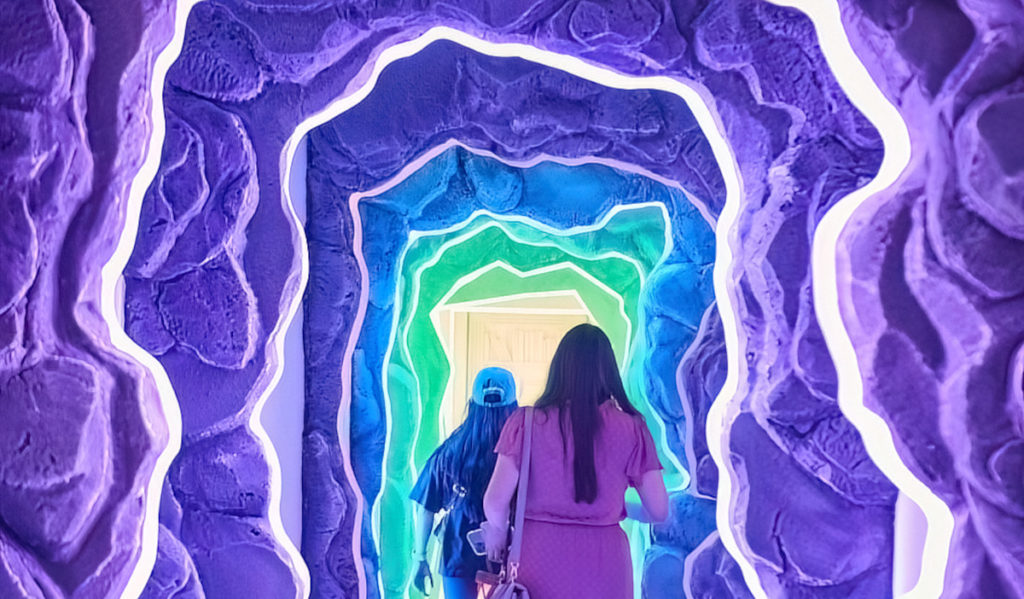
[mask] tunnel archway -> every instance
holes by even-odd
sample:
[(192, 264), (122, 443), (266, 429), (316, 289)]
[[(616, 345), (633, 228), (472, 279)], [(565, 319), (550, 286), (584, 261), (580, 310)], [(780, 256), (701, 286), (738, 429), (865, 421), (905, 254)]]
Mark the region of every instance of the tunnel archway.
[[(350, 406), (351, 454), (367, 504), (373, 506), (372, 547), (364, 536), (363, 556), (371, 560), (371, 547), (380, 550), (382, 587), (386, 597), (403, 596), (408, 585), (412, 534), (408, 497), (414, 474), (441, 440), (436, 421), (449, 373), (429, 316), (451, 285), (477, 273), (507, 275), (533, 268), (548, 279), (538, 284), (594, 295), (568, 280), (556, 267), (567, 264), (619, 299), (617, 311), (626, 328), (609, 323), (608, 308), (598, 311), (598, 320), (609, 326), (633, 401), (647, 416), (656, 438), (661, 439), (669, 483), (679, 490), (689, 479), (681, 434), (685, 409), (675, 387), (677, 359), (656, 356), (686, 352), (711, 301), (710, 280), (714, 250), (713, 229), (685, 194), (641, 177), (599, 165), (564, 166), (547, 162), (519, 171), (457, 148), (438, 155), (406, 180), (368, 198), (356, 193), (350, 201), (364, 241), (356, 255), (368, 283), (367, 309), (353, 353), (353, 394)], [(482, 172), (521, 176), (523, 196), (511, 205), (532, 207), (528, 219), (512, 207), (497, 217), (480, 210), (488, 193), (503, 177), (470, 175)], [(491, 298), (520, 292), (516, 275), (489, 279)], [(409, 251), (400, 230), (421, 245), (432, 239), (435, 250)], [(310, 197), (332, 197), (333, 190), (313, 187)], [(694, 296), (667, 309), (664, 298)], [(376, 464), (383, 462), (380, 487), (376, 487)], [(707, 519), (677, 525), (707, 527)], [(573, 226), (555, 227), (559, 214)], [(423, 189), (430, 189), (430, 201), (421, 200)], [(331, 169), (312, 160), (312, 169)], [(414, 272), (413, 276), (396, 276), (395, 271)], [(544, 222), (546, 231), (536, 230), (537, 220)], [(606, 205), (605, 212), (592, 210), (593, 205)], [(325, 317), (306, 312), (314, 322)], [(693, 534), (702, 539), (710, 530)], [(703, 502), (709, 514), (713, 502)]]
[[(780, 191), (780, 195), (772, 199), (768, 198), (769, 191), (774, 187), (766, 182), (768, 168), (784, 168), (792, 165), (796, 156), (809, 157), (834, 156), (837, 163), (870, 170), (872, 159), (872, 145), (875, 141), (868, 130), (863, 127), (855, 112), (849, 111), (841, 96), (830, 96), (829, 106), (835, 106), (834, 101), (843, 108), (838, 111), (837, 120), (822, 115), (820, 109), (823, 104), (815, 106), (815, 99), (820, 96), (809, 92), (801, 96), (788, 96), (780, 104), (784, 105), (788, 102), (804, 111), (808, 120), (800, 120), (799, 124), (789, 123), (794, 130), (799, 129), (806, 123), (826, 123), (822, 126), (826, 130), (839, 132), (839, 136), (848, 141), (857, 148), (850, 157), (844, 157), (836, 153), (835, 145), (814, 145), (824, 139), (820, 137), (812, 137), (812, 143), (807, 144), (805, 138), (790, 136), (789, 140), (778, 139), (770, 142), (771, 133), (786, 129), (785, 109), (776, 111), (780, 103), (765, 98), (757, 94), (750, 95), (748, 90), (741, 84), (737, 87), (730, 75), (718, 76), (717, 70), (699, 62), (705, 60), (703, 56), (700, 61), (693, 59), (692, 52), (688, 52), (683, 63), (669, 66), (647, 66), (654, 72), (662, 72), (670, 75), (676, 83), (680, 79), (692, 82), (705, 97), (707, 102), (711, 102), (711, 94), (722, 94), (720, 101), (728, 105), (726, 110), (719, 110), (721, 106), (717, 107), (714, 114), (724, 122), (724, 126), (711, 126), (720, 130), (729, 137), (739, 155), (746, 156), (750, 161), (744, 161), (744, 172), (749, 175), (749, 182), (753, 182), (751, 187), (743, 190), (745, 210), (749, 210), (743, 217), (745, 223), (749, 224), (751, 217), (755, 217), (766, 206), (762, 203), (768, 199), (773, 211), (776, 207), (772, 202), (785, 201), (789, 194)], [(770, 13), (770, 18), (786, 22), (787, 26), (785, 30), (774, 30), (767, 36), (770, 42), (759, 46), (773, 46), (780, 50), (779, 54), (768, 52), (757, 55), (756, 64), (753, 72), (762, 73), (763, 68), (769, 71), (778, 66), (771, 66), (772, 59), (778, 58), (783, 55), (791, 57), (798, 54), (796, 62), (782, 70), (790, 69), (795, 71), (821, 69), (823, 61), (820, 55), (814, 47), (813, 36), (807, 36), (807, 23), (773, 7), (764, 7), (758, 6), (752, 19), (739, 19), (736, 31), (752, 28), (756, 30), (765, 26), (764, 22), (760, 20)], [(741, 308), (750, 310), (740, 315), (745, 319), (752, 319), (753, 324), (748, 323), (744, 319), (745, 333), (754, 337), (745, 337), (743, 343), (748, 344), (752, 342), (756, 345), (775, 338), (779, 334), (786, 335), (793, 334), (792, 323), (773, 322), (767, 327), (771, 334), (764, 339), (757, 337), (763, 332), (756, 323), (764, 317), (764, 313), (755, 311), (769, 308), (765, 295), (771, 291), (757, 286), (749, 287), (750, 281), (760, 282), (756, 272), (758, 264), (772, 264), (772, 268), (784, 265), (776, 262), (779, 258), (777, 254), (761, 255), (764, 262), (753, 260), (744, 263), (741, 275), (736, 275), (741, 279), (737, 294), (741, 300)], [(754, 555), (771, 563), (777, 562), (777, 556), (771, 555), (770, 547), (762, 547), (758, 544), (762, 536), (772, 536), (764, 531), (752, 529), (741, 530), (739, 524), (748, 520), (752, 515), (735, 512), (728, 514), (727, 519), (730, 523), (735, 519), (738, 534), (742, 534), (744, 538), (742, 546), (736, 546), (734, 539), (729, 547), (730, 552), (740, 558), (740, 565), (744, 567), (744, 574), (752, 589), (760, 586), (757, 582), (757, 576), (753, 574), (751, 563), (745, 558)], [(842, 195), (842, 190), (849, 189), (851, 185), (857, 185), (847, 180), (831, 180), (823, 183), (814, 192), (815, 202), (824, 202), (824, 205)], [(769, 395), (772, 388), (778, 381), (765, 382), (756, 377), (755, 382), (761, 381), (752, 388), (744, 391), (750, 393), (756, 403), (762, 404), (766, 402), (772, 410), (774, 399)], [(347, 585), (352, 580), (345, 580), (348, 574), (341, 574), (355, 564), (332, 561), (330, 564), (318, 563), (312, 564), (316, 568), (322, 568), (326, 565), (326, 577), (333, 580), (332, 585), (340, 580)], [(884, 577), (884, 572), (877, 576), (859, 570), (855, 572), (842, 572), (835, 574), (846, 584), (859, 585), (863, 583), (873, 584)], [(869, 514), (865, 512), (862, 525), (874, 529), (884, 528), (886, 497), (881, 497), (878, 503), (878, 514)], [(263, 102), (267, 97), (251, 104), (251, 111), (248, 107), (244, 109), (247, 120), (278, 113), (274, 112), (273, 103)], [(337, 92), (328, 85), (318, 84), (309, 88), (314, 92), (307, 99), (312, 106), (329, 102), (329, 97)], [(259, 135), (264, 144), (275, 135), (286, 136), (295, 120), (286, 119), (279, 123), (267, 123), (271, 132), (261, 132)], [(808, 474), (809, 464), (804, 463), (804, 458), (800, 458), (787, 466), (793, 466), (785, 471), (785, 476), (820, 478), (821, 472)], [(794, 269), (783, 274), (792, 280), (778, 281), (785, 290), (794, 286), (798, 288), (807, 284), (807, 272)], [(701, 27), (705, 18), (725, 19), (727, 21), (732, 17), (737, 17), (740, 13), (747, 14), (749, 10), (742, 10), (729, 6), (710, 11), (714, 15), (702, 15)], [(806, 323), (814, 324), (813, 316), (808, 320), (803, 320), (795, 333), (801, 343), (806, 337), (813, 345), (814, 328)], [(752, 486), (748, 489), (760, 493), (756, 501), (750, 499), (750, 505), (765, 503), (772, 504), (775, 490)], [(265, 231), (269, 225), (266, 214), (267, 208), (261, 208), (258, 213), (263, 213), (263, 217), (254, 219), (254, 229)], [(804, 217), (814, 219), (813, 213), (803, 203), (795, 208), (794, 221)], [(780, 456), (794, 451), (793, 447), (781, 447), (786, 444), (778, 439), (772, 439), (773, 448)], [(246, 266), (246, 268), (262, 269), (269, 256), (255, 250), (252, 257), (260, 266)], [(271, 95), (279, 99), (291, 93), (278, 86), (268, 84), (268, 88), (272, 91)], [(797, 179), (813, 180), (822, 176), (813, 166), (809, 172), (796, 176)], [(727, 455), (736, 452), (742, 453), (750, 449), (728, 446), (724, 446), (721, 450)], [(338, 77), (344, 81), (353, 71), (339, 68), (339, 72), (332, 72), (331, 77)], [(835, 82), (826, 77), (822, 80), (828, 94), (835, 92)], [(767, 228), (769, 238), (779, 234), (778, 223), (768, 223)], [(274, 183), (263, 175), (260, 182), (261, 187), (274, 190)], [(766, 89), (782, 90), (777, 86), (778, 82), (766, 79), (762, 81)], [(743, 248), (741, 252), (752, 258), (759, 255), (756, 247)], [(310, 449), (314, 451), (331, 452), (330, 443), (328, 438), (326, 443)], [(197, 81), (189, 82), (187, 77), (199, 77), (195, 72), (187, 74), (185, 79), (177, 80), (187, 88)], [(799, 381), (802, 385), (829, 384), (826, 376), (823, 380)], [(622, 65), (632, 65), (625, 70), (632, 70), (634, 58), (618, 57)], [(847, 477), (851, 474), (844, 469), (833, 471), (829, 476)], [(256, 365), (269, 364), (261, 353), (255, 356)], [(826, 414), (836, 426), (842, 428), (843, 424), (840, 418)], [(764, 569), (759, 575), (771, 579), (777, 574)], [(801, 153), (785, 153), (785, 149), (791, 146), (801, 148)], [(590, 57), (600, 64), (610, 57), (594, 55)], [(749, 136), (755, 143), (747, 144), (737, 141), (745, 135)], [(798, 301), (800, 312), (806, 314), (807, 302)], [(793, 536), (791, 541), (802, 547), (806, 542)], [(842, 496), (844, 492), (840, 491), (838, 505), (845, 501), (849, 501), (849, 497)], [(854, 475), (872, 478), (872, 473), (865, 471)], [(720, 483), (729, 489), (729, 477), (724, 477)], [(279, 268), (281, 260), (271, 270), (275, 269), (278, 274), (287, 270)], [(748, 491), (746, 484), (751, 481), (743, 479), (744, 487), (738, 490), (744, 493)], [(184, 406), (192, 401), (189, 393), (185, 393)], [(787, 568), (783, 567), (786, 572), (779, 576), (783, 578), (793, 575)], [(727, 541), (731, 532), (723, 530), (723, 541)], [(300, 118), (304, 118), (310, 111), (305, 107), (301, 112)], [(525, 39), (519, 34), (511, 34), (510, 39)], [(697, 40), (707, 48), (715, 45), (708, 46), (709, 40)], [(273, 277), (269, 277), (267, 286), (274, 287)], [(697, 24), (688, 21), (685, 26), (697, 28)], [(264, 173), (278, 172), (272, 168), (264, 169)], [(739, 130), (729, 125), (743, 123)], [(743, 229), (741, 237), (749, 234), (749, 229)], [(873, 563), (874, 557), (868, 556), (866, 563)], [(547, 40), (546, 34), (539, 35), (538, 42), (542, 39)], [(789, 580), (786, 584), (800, 584), (799, 581)], [(407, 35), (412, 36), (417, 34), (410, 28)], [(390, 168), (386, 160), (378, 164), (384, 164), (385, 169)], [(755, 536), (759, 540), (753, 545), (749, 544)], [(189, 55), (195, 55), (195, 48), (190, 48)], [(809, 554), (800, 554), (799, 559), (807, 558)], [(357, 70), (360, 76), (364, 76), (366, 71)], [(855, 463), (866, 463), (866, 461), (853, 459)], [(337, 514), (325, 513), (328, 519)], [(728, 73), (733, 73), (732, 67), (726, 67)], [(344, 549), (342, 545), (335, 544), (336, 548)], [(187, 415), (192, 408), (182, 411)], [(546, 47), (549, 40), (540, 43)], [(271, 308), (266, 312), (273, 313), (275, 309)], [(819, 350), (809, 350), (812, 355)], [(834, 481), (830, 479), (826, 483), (831, 485)], [(200, 511), (207, 509), (198, 505)], [(196, 93), (207, 93), (207, 89)], [(787, 359), (783, 359), (783, 363), (788, 364)], [(182, 452), (191, 451), (188, 447)], [(274, 365), (270, 364), (269, 369), (273, 369)], [(738, 187), (733, 190), (740, 193)], [(228, 102), (237, 101), (229, 98)], [(796, 554), (790, 553), (791, 559)], [(711, 56), (719, 56), (713, 52)], [(271, 141), (271, 145), (279, 142)], [(763, 422), (758, 426), (766, 426)], [(815, 545), (812, 541), (808, 546)], [(260, 518), (257, 513), (254, 518)], [(227, 20), (232, 18), (229, 14)]]
[[(569, 75), (520, 61), (508, 59), (496, 59), (474, 54), (449, 43), (438, 43), (429, 47), (416, 57), (433, 65), (450, 64), (453, 69), (451, 76), (458, 77), (461, 72), (472, 72), (478, 85), (486, 87), (487, 81), (480, 82), (481, 78), (490, 77), (493, 84), (502, 78), (539, 80), (556, 94), (559, 86), (571, 85), (575, 87), (574, 98), (581, 107), (593, 103), (599, 104), (613, 101), (604, 94), (614, 98), (621, 98), (620, 102), (639, 114), (645, 114), (656, 123), (662, 118), (669, 119), (672, 125), (652, 125), (656, 130), (666, 131), (670, 129), (674, 131), (671, 137), (653, 141), (653, 147), (648, 135), (638, 134), (637, 139), (644, 138), (648, 146), (639, 155), (647, 154), (647, 168), (627, 165), (631, 170), (670, 169), (666, 172), (676, 172), (675, 178), (692, 181), (702, 190), (700, 195), (707, 197), (709, 181), (721, 180), (714, 160), (708, 156), (710, 150), (692, 119), (687, 115), (689, 111), (682, 100), (669, 94), (647, 90), (632, 92), (614, 90), (581, 80)], [(352, 170), (346, 165), (351, 156), (361, 154), (358, 148), (346, 147), (352, 143), (366, 143), (371, 147), (378, 147), (381, 142), (365, 136), (364, 132), (372, 128), (378, 140), (388, 138), (387, 129), (381, 130), (383, 123), (376, 121), (371, 110), (363, 106), (372, 106), (377, 94), (387, 102), (395, 102), (389, 81), (407, 81), (417, 70), (414, 65), (404, 65), (400, 62), (394, 64), (382, 74), (376, 88), (362, 103), (343, 113), (331, 122), (310, 133), (309, 159), (310, 205), (314, 207), (310, 213), (337, 213), (335, 208), (316, 208), (318, 197), (326, 198), (326, 203), (342, 201), (346, 193), (353, 192), (337, 185), (339, 178), (337, 174)], [(692, 337), (698, 330), (701, 319), (707, 308), (707, 299), (697, 301), (691, 306), (680, 306), (681, 312), (672, 316), (677, 319), (681, 313), (688, 313), (684, 319), (687, 332), (683, 335), (680, 347), (675, 348), (675, 356), (664, 360), (661, 365), (668, 374), (655, 384), (657, 394), (677, 398), (675, 370)], [(585, 223), (602, 215), (608, 208), (626, 200), (613, 200), (600, 196), (585, 199), (582, 194), (574, 198), (575, 202), (554, 203), (552, 209), (556, 214), (560, 210), (580, 222), (570, 222), (569, 226)], [(696, 199), (696, 209), (693, 204), (695, 195), (688, 197), (679, 190), (678, 183), (673, 183), (661, 193), (678, 194), (685, 204), (689, 204), (693, 222), (699, 221), (704, 229), (703, 237), (706, 243), (711, 242), (708, 219), (713, 210), (709, 210), (708, 204), (721, 204), (723, 199)], [(426, 117), (440, 119), (440, 124), (429, 124), (424, 129), (429, 132), (428, 138), (420, 141), (421, 152), (428, 148), (431, 139), (445, 141), (448, 137), (458, 135), (459, 128), (444, 124), (452, 117), (444, 112), (452, 110), (442, 106), (439, 116)], [(499, 145), (500, 151), (513, 159), (539, 159), (544, 157), (544, 145), (537, 148), (530, 148), (533, 143), (524, 135), (519, 143), (509, 138), (505, 146)], [(705, 298), (710, 298), (710, 287), (711, 263), (706, 260), (701, 264), (696, 260), (685, 265), (677, 262), (673, 267), (677, 277), (700, 270), (704, 282), (700, 287)], [(360, 225), (351, 230), (348, 225), (340, 228), (335, 224), (310, 222), (308, 228), (311, 252), (311, 280), (315, 280), (318, 275), (316, 240), (317, 234), (314, 230), (318, 227), (330, 228), (336, 231), (345, 230), (359, 231)], [(443, 82), (438, 88), (438, 81), (421, 82), (410, 89), (416, 89), (416, 97), (432, 97), (428, 89), (450, 90), (453, 84), (444, 74), (437, 78), (436, 72), (431, 77)], [(355, 409), (366, 422), (358, 424), (348, 419), (346, 426), (362, 427), (377, 434), (384, 429), (381, 425), (385, 410), (378, 410), (378, 417), (368, 417), (367, 410)], [(505, 135), (500, 131), (509, 124), (502, 123), (500, 117), (489, 122), (483, 120), (470, 124), (469, 132), (472, 136), (474, 128), (490, 128), (486, 135), (492, 137)], [(467, 216), (473, 205), (471, 199), (462, 195), (460, 203), (437, 201), (445, 208)], [(611, 160), (619, 164), (624, 164), (614, 156), (617, 150), (610, 149), (611, 154), (602, 158), (600, 153), (595, 157), (573, 154), (566, 156), (562, 160), (601, 162)], [(352, 431), (350, 438), (353, 457), (360, 453), (359, 446), (361, 442), (371, 447), (380, 447), (382, 442), (364, 438), (356, 431)], [(379, 488), (373, 475), (367, 475), (368, 465), (352, 464), (356, 478), (371, 482), (360, 487)], [(385, 227), (388, 232), (384, 237), (390, 240), (400, 240), (403, 231), (416, 229), (404, 223), (395, 223)], [(683, 423), (685, 411), (680, 407), (666, 406), (664, 400), (661, 407), (664, 413), (673, 413), (672, 420), (679, 424), (679, 431), (687, 426)], [(686, 460), (679, 432), (674, 430), (672, 443), (677, 450), (672, 453), (677, 464)], [(364, 527), (360, 544), (364, 551), (374, 546), (374, 526)], [(674, 227), (682, 240), (695, 232), (694, 225), (681, 225), (677, 222)], [(669, 181), (664, 177), (653, 175), (641, 187), (658, 187)], [(713, 389), (703, 390), (696, 401), (709, 403), (715, 394)], [(651, 159), (651, 153), (658, 155), (657, 146), (660, 142), (666, 150), (658, 158), (663, 161), (667, 158), (672, 162), (666, 163)], [(621, 116), (609, 112), (602, 118), (610, 123), (620, 122)], [(394, 260), (402, 244), (391, 242), (395, 247), (389, 250), (389, 260)], [(307, 361), (310, 355), (322, 355), (322, 349), (311, 348), (307, 342)], [(550, 227), (558, 223), (558, 216), (548, 216), (543, 224)], [(494, 208), (498, 200), (485, 198), (480, 206)], [(412, 214), (418, 214), (426, 209), (423, 204), (407, 209)], [(630, 153), (628, 142), (620, 140), (612, 144), (622, 146), (625, 153)], [(662, 203), (671, 205), (673, 213), (679, 209), (679, 199)], [(497, 169), (499, 176), (501, 167), (476, 167), (481, 172)], [(373, 279), (364, 272), (363, 279), (373, 288)], [(387, 213), (392, 216), (406, 209), (391, 208)], [(371, 491), (366, 498), (371, 506), (376, 493)], [(352, 368), (353, 374), (361, 371), (362, 367), (353, 362)], [(711, 170), (700, 171), (689, 165), (691, 160), (702, 168)], [(322, 379), (324, 373), (314, 375), (307, 371), (307, 377)], [(703, 484), (704, 489), (711, 489), (715, 486), (713, 481)], [(453, 171), (467, 170), (466, 166), (448, 167)], [(311, 302), (317, 301), (312, 290), (306, 301)], [(362, 197), (366, 192), (358, 191), (348, 201), (353, 202), (356, 195)], [(404, 135), (408, 135), (409, 120), (404, 122)], [(617, 126), (610, 126), (620, 131), (628, 130), (628, 126)], [(421, 156), (416, 159), (417, 169), (424, 163)], [(689, 411), (700, 414), (706, 413), (706, 408)], [(699, 424), (694, 429), (703, 433), (704, 426)], [(317, 318), (321, 322), (330, 322), (331, 318)], [(537, 210), (539, 206), (527, 205), (529, 210)], [(673, 322), (673, 318), (663, 319), (664, 324)], [(521, 115), (528, 115), (530, 110), (526, 107)], [(710, 462), (710, 456), (702, 455), (705, 461)], [(488, 74), (486, 69), (494, 69), (496, 73)], [(356, 348), (356, 356), (365, 355)], [(669, 403), (678, 406), (678, 398)], [(414, 175), (410, 173), (403, 176), (414, 179)], [(374, 309), (371, 301), (368, 314)], [(359, 238), (364, 234), (355, 233), (354, 237)], [(437, 102), (429, 99), (425, 105)], [(413, 112), (423, 112), (419, 109), (409, 109)], [(662, 117), (650, 116), (660, 112)], [(720, 345), (714, 345), (719, 351), (723, 349)], [(337, 242), (332, 233), (332, 244)], [(686, 119), (690, 119), (690, 125), (685, 125)], [(697, 158), (703, 152), (706, 158)], [(628, 115), (625, 120), (636, 118)], [(307, 395), (307, 407), (311, 398)], [(706, 466), (702, 472), (710, 472)], [(614, 132), (610, 139), (617, 138)], [(318, 471), (323, 468), (309, 468)], [(420, 184), (429, 189), (430, 185)], [(325, 305), (335, 303), (328, 301)], [(378, 341), (377, 346), (384, 345)], [(466, 93), (464, 88), (459, 92)], [(680, 561), (680, 577), (682, 569)]]

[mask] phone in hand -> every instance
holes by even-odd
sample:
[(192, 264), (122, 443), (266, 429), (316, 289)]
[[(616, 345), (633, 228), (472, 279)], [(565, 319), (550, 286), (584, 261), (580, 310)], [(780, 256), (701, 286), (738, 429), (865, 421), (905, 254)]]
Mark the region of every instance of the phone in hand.
[(471, 548), (476, 555), (481, 556), (486, 555), (486, 543), (485, 545), (483, 530), (479, 528), (468, 532), (466, 536)]

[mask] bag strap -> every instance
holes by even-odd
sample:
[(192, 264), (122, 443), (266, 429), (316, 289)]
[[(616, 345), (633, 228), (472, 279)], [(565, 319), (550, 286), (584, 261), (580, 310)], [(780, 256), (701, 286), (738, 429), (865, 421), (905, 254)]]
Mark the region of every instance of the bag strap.
[(528, 488), (531, 456), (532, 436), (534, 409), (530, 407), (525, 407), (525, 427), (518, 487), (516, 498), (516, 509), (512, 539), (508, 556), (508, 579), (511, 583), (517, 578), (522, 546), (522, 537)]

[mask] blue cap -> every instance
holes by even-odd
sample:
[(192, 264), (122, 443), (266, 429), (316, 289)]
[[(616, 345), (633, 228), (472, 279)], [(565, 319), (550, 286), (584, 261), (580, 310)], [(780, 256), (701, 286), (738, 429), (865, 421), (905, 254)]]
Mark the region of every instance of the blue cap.
[(500, 407), (517, 404), (515, 381), (512, 373), (505, 369), (498, 367), (489, 367), (481, 370), (475, 378), (471, 400), (475, 403), (489, 407)]

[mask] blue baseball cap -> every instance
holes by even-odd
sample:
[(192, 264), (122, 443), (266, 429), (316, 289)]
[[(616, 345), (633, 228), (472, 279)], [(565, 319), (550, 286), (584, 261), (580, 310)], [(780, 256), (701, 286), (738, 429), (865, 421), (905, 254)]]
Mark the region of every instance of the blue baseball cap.
[(512, 373), (505, 369), (498, 367), (489, 367), (481, 370), (475, 378), (471, 400), (475, 403), (488, 407), (500, 407), (517, 404), (515, 381)]

